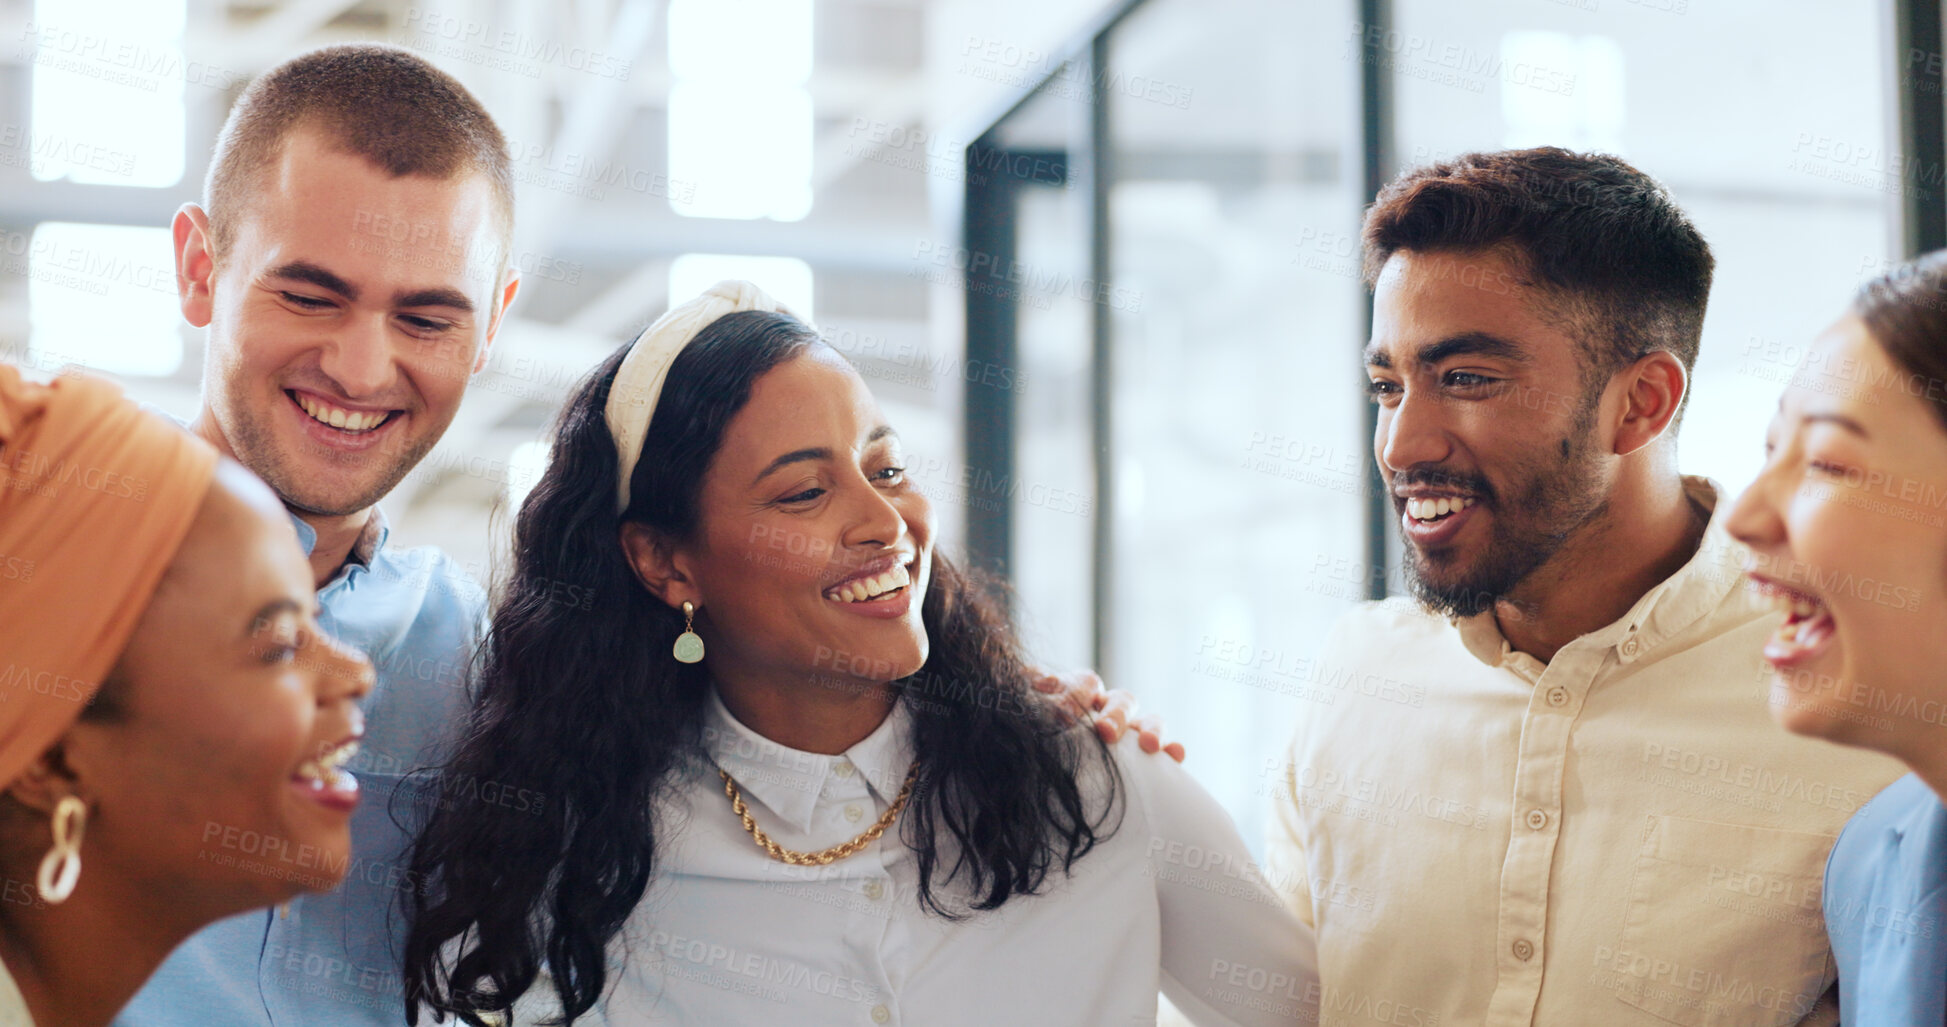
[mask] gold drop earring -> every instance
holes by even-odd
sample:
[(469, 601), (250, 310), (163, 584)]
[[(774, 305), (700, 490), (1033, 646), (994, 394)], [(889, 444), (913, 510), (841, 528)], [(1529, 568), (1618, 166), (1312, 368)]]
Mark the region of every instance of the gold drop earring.
[(674, 641), (673, 654), (677, 661), (687, 664), (699, 663), (704, 657), (705, 649), (703, 641), (693, 630), (693, 619), (695, 604), (689, 601), (684, 601), (682, 607), (686, 622), (684, 632)]

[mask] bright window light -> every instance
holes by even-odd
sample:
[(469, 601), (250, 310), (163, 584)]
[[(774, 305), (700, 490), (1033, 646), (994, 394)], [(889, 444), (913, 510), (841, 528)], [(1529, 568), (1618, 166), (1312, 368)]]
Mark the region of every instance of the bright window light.
[(813, 271), (808, 263), (794, 258), (707, 254), (684, 254), (672, 261), (669, 276), (669, 294), (671, 307), (686, 302), (718, 282), (727, 279), (747, 280), (762, 288), (804, 321), (813, 323)]
[(686, 187), (671, 190), (671, 208), (684, 216), (795, 221), (807, 216), (812, 204), (813, 109), (807, 86), (812, 67), (812, 0), (672, 0), (669, 10), (669, 60), (673, 79), (668, 103), (669, 177)]
[(186, 137), (184, 89), (188, 66), (182, 50), (187, 0), (36, 0), (25, 56), (32, 62), (30, 117), (30, 167), (35, 179), (50, 181), (64, 178), (83, 184), (158, 187), (175, 186), (184, 176)]
[(169, 228), (46, 222), (37, 226), (30, 241), (28, 280), (29, 345), (36, 363), (51, 367), (72, 362), (110, 373), (134, 376), (168, 376), (182, 367), (183, 355)]
[(679, 80), (672, 86), (668, 103), (669, 177), (686, 188), (671, 191), (671, 208), (684, 216), (741, 219), (801, 220), (811, 208), (812, 107), (809, 93), (802, 88), (766, 89)]
[(543, 439), (519, 443), (508, 457), (507, 494), (509, 508), (517, 512), (546, 468), (550, 454), (549, 443)]
[(1513, 148), (1552, 144), (1580, 151), (1619, 153), (1623, 150), (1625, 79), (1622, 47), (1612, 38), (1596, 35), (1575, 36), (1549, 31), (1514, 31), (1502, 36), (1500, 87), (1504, 127), (1503, 145)]
[(684, 79), (802, 85), (812, 74), (813, 0), (671, 0), (668, 12), (669, 67), (674, 77)]

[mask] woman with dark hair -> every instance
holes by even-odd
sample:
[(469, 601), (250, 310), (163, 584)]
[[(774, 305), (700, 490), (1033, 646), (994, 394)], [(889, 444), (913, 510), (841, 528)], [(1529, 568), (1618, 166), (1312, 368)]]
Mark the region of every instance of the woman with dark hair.
[(1947, 564), (1947, 250), (1925, 256), (1865, 285), (1846, 314), (1815, 340), (1783, 396), (1766, 438), (1767, 463), (1732, 511), (1728, 527), (1752, 551), (1747, 570), (1753, 586), (1774, 598), (1786, 616), (1763, 650), (1773, 669), (1769, 702), (1775, 718), (1788, 730), (1891, 755), (1911, 770), (1855, 812), (1834, 846), (1826, 868), (1822, 907), (1838, 972), (1839, 1014), (1846, 1025), (1909, 1027), (1947, 1024), (1947, 761)]
[[(1308, 1020), (1317, 1008), (1313, 938), (1263, 882), (1228, 817), (1172, 761), (1130, 756), (1037, 700), (1007, 621), (980, 583), (936, 553), (931, 505), (902, 469), (901, 443), (857, 373), (812, 330), (748, 283), (723, 283), (659, 320), (582, 384), (561, 417), (549, 467), (517, 516), (513, 574), (495, 614), (472, 718), (415, 848), (405, 985), (408, 1016), (423, 1006), (476, 1024), (507, 1010), (545, 978), (567, 1023), (596, 1010), (614, 1024), (1132, 1023), (1154, 1016), (1159, 984), (1196, 1023), (1272, 1024)], [(516, 814), (461, 791), (481, 781), (545, 796), (541, 810)]]

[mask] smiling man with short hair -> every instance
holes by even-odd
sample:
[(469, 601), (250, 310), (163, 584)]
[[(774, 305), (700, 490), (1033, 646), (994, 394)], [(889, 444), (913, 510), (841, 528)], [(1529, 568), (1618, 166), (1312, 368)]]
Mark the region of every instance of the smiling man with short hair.
[(194, 430), (256, 470), (320, 535), (313, 562), (323, 582), (366, 529), (375, 505), (432, 449), (455, 414), (470, 376), (485, 365), (494, 334), (519, 285), (509, 262), (513, 214), (511, 170), (504, 140), (486, 112), (464, 88), (411, 53), (376, 45), (315, 50), (265, 75), (240, 99), (219, 139), (208, 181), (209, 210), (190, 203), (175, 217), (174, 234), (185, 319), (209, 330), (203, 407)]
[(1742, 587), (1739, 550), (1722, 532), (1717, 484), (1678, 473), (1675, 430), (1697, 353), (1714, 262), (1702, 237), (1659, 185), (1621, 159), (1548, 148), (1467, 155), (1407, 172), (1381, 192), (1364, 226), (1375, 313), (1365, 362), (1378, 415), (1374, 448), (1399, 524), (1412, 596), (1360, 606), (1336, 627), (1321, 663), (1406, 681), (1424, 692), (1423, 708), (1352, 694), (1302, 717), (1280, 774), (1269, 862), (1299, 914), (1317, 927), (1326, 1024), (1830, 1024), (1832, 969), (1817, 900), (1824, 856), (1849, 813), (1900, 773), (1893, 761), (1791, 737), (1770, 723), (1760, 649), (1778, 618)]
[[(513, 195), (505, 142), (484, 109), (459, 83), (406, 50), (355, 44), (310, 51), (263, 75), (244, 92), (222, 130), (207, 185), (208, 208), (186, 204), (173, 223), (179, 291), (184, 319), (208, 330), (202, 404), (191, 428), (269, 482), (288, 508), (309, 554), (326, 631), (371, 656), (379, 681), (364, 704), (368, 727), (361, 751), (348, 766), (362, 784), (352, 828), (352, 862), (339, 889), (214, 924), (179, 947), (116, 1022), (128, 1025), (393, 1025), (402, 1021), (396, 896), (412, 884), (400, 857), (409, 839), (390, 807), (409, 805), (406, 773), (434, 763), (465, 709), (464, 677), (486, 612), (482, 590), (440, 550), (388, 548), (386, 523), (376, 504), (432, 449), (456, 414), (468, 380), (482, 366), (519, 281), (508, 261)], [(210, 842), (205, 858), (230, 865), (247, 861), (267, 875), (323, 875), (315, 854)], [(224, 840), (226, 825), (211, 825), (205, 837)]]

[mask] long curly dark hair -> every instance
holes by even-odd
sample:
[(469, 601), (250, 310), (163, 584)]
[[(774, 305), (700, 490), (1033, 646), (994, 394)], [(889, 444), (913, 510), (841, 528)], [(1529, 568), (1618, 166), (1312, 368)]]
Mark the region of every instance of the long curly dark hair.
[[(614, 511), (618, 456), (603, 415), (625, 346), (580, 384), (555, 428), (551, 463), (517, 514), (512, 574), (497, 602), (464, 738), (424, 795), (404, 900), (411, 923), (404, 951), (404, 1001), (409, 1021), (422, 1005), (477, 1025), (485, 1012), (508, 1010), (547, 967), (568, 1024), (595, 1006), (606, 987), (608, 947), (640, 900), (658, 865), (658, 801), (684, 755), (698, 745), (709, 680), (704, 665), (679, 664), (668, 655), (683, 619), (640, 585), (618, 540), (620, 521), (638, 521), (677, 541), (698, 537), (702, 480), (729, 424), (762, 374), (822, 343), (811, 329), (786, 315), (749, 311), (726, 315), (702, 330), (672, 364), (631, 482), (631, 504), (619, 520)], [(918, 773), (900, 839), (916, 853), (922, 907), (935, 916), (961, 917), (1040, 890), (1052, 871), (1069, 872), (1120, 820), (1122, 785), (1105, 747), (1087, 726), (1066, 725), (1034, 691), (1011, 626), (988, 585), (936, 554), (921, 613), (931, 650), (920, 672), (895, 684), (911, 716)], [(496, 794), (538, 796), (525, 810), (480, 800), (488, 781)], [(1107, 792), (1091, 797), (1078, 781), (1100, 766)]]

